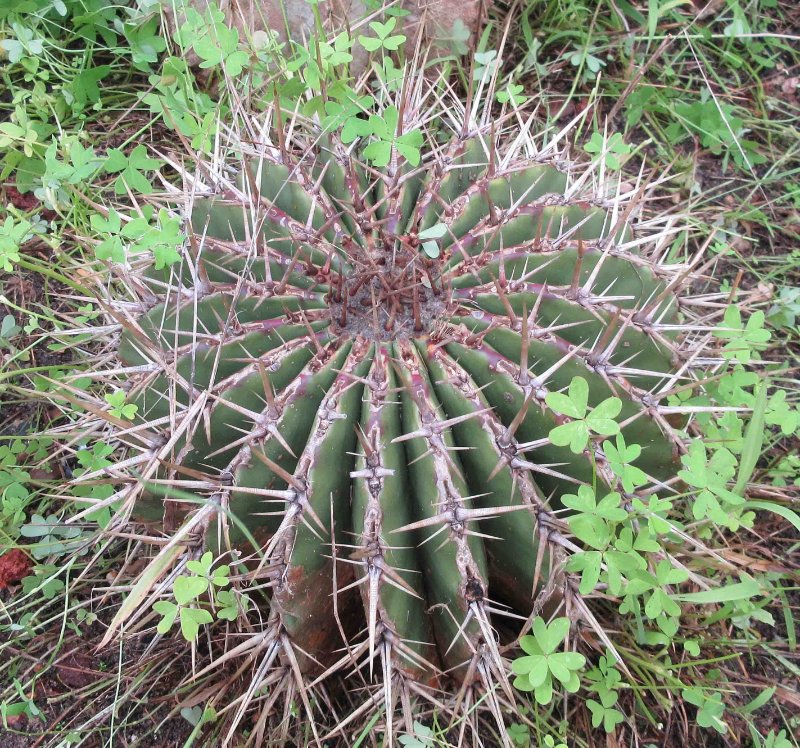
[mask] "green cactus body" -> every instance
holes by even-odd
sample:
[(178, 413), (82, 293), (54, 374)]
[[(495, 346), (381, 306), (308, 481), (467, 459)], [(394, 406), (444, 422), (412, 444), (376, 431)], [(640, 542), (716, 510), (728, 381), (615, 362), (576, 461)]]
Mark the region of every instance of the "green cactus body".
[[(629, 203), (589, 198), (558, 165), (495, 154), (477, 135), (426, 154), (421, 168), (371, 169), (332, 138), (296, 157), (276, 146), (249, 160), (239, 181), (192, 205), (190, 249), (180, 271), (151, 273), (147, 282), (158, 301), (123, 333), (119, 354), (126, 364), (143, 368), (132, 386), (141, 418), (174, 440), (161, 472), (179, 483), (199, 474), (219, 487), (212, 496), (249, 529), (260, 546), (254, 550), (224, 512), (206, 542), (248, 553), (272, 587), (271, 619), (297, 649), (300, 669), (319, 672), (337, 662), (374, 660), (385, 676), (440, 683), (442, 672), (465, 678), (496, 651), (494, 612), (527, 617), (553, 569), (567, 525), (558, 515), (559, 497), (595, 475), (619, 491), (596, 437), (578, 454), (549, 442), (550, 431), (570, 419), (546, 406), (545, 396), (582, 376), (589, 384), (589, 407), (613, 395), (624, 402), (619, 419), (628, 442), (643, 445), (638, 465), (656, 483), (671, 474), (674, 445), (648, 402), (648, 393), (674, 369), (674, 347), (662, 327), (677, 307), (654, 262), (640, 252)], [(162, 500), (140, 500), (142, 514), (151, 517), (162, 510)]]

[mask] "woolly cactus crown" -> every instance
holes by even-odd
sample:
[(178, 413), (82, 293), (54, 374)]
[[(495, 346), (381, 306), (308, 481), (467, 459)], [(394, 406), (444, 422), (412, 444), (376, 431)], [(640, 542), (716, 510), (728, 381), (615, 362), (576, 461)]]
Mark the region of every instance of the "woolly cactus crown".
[[(397, 696), (409, 721), (412, 701), (453, 679), (467, 689), (484, 688), (496, 705), (495, 681), (511, 699), (498, 632), (506, 634), (548, 603), (575, 594), (560, 568), (565, 551), (577, 548), (560, 513), (561, 497), (598, 478), (611, 491), (627, 493), (607, 464), (603, 438), (618, 433), (641, 446), (642, 496), (671, 476), (680, 441), (658, 406), (699, 353), (690, 339), (677, 339), (677, 293), (686, 273), (664, 260), (673, 236), (672, 219), (642, 220), (643, 186), (624, 187), (597, 163), (576, 165), (565, 159), (570, 127), (539, 146), (528, 133), (535, 121), (515, 111), (493, 121), (489, 110), (467, 111), (418, 80), (401, 102), (388, 102), (378, 118), (344, 122), (351, 137), (298, 116), (251, 118), (211, 171), (213, 190), (191, 189), (190, 237), (182, 263), (167, 271), (150, 271), (136, 281), (146, 314), (127, 314), (119, 354), (125, 365), (137, 367), (131, 383), (145, 441), (135, 514), (203, 535), (220, 552), (233, 547), (250, 559), (251, 578), (270, 588), (269, 613), (243, 649), (256, 668), (254, 688), (282, 685), (311, 705), (301, 679), (344, 671), (371, 684), (374, 666), (386, 700), (388, 740)], [(146, 481), (194, 492), (201, 505), (143, 492)]]

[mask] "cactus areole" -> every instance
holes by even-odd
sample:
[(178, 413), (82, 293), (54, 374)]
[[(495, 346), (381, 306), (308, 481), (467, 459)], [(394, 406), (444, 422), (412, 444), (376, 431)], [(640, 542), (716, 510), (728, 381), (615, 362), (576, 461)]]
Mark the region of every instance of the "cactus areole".
[[(669, 329), (677, 304), (665, 267), (659, 264), (652, 226), (637, 224), (642, 192), (597, 184), (597, 167), (571, 165), (515, 139), (490, 137), (488, 128), (422, 143), (420, 166), (412, 166), (394, 150), (388, 167), (378, 169), (355, 147), (306, 127), (275, 135), (275, 143), (241, 152), (236, 178), (217, 175), (215, 188), (190, 201), (187, 250), (181, 265), (143, 277), (150, 309), (125, 327), (119, 353), (126, 364), (138, 367), (131, 394), (149, 431), (161, 434), (152, 449), (160, 482), (195, 493), (201, 504), (146, 494), (138, 503), (142, 514), (174, 526), (202, 515), (206, 542), (220, 553), (232, 548), (251, 559), (256, 579), (272, 591), (264, 636), (294, 672), (351, 672), (355, 662), (387, 688), (407, 684), (507, 682), (500, 646), (527, 617), (564, 594), (563, 557), (571, 539), (558, 499), (595, 479), (623, 493), (603, 454), (603, 436), (590, 431), (583, 444), (554, 445), (551, 432), (613, 397), (624, 438), (643, 447), (637, 463), (655, 485), (671, 471), (674, 445), (654, 395), (679, 364), (680, 353)], [(587, 400), (562, 413), (546, 404), (547, 393), (566, 390), (576, 376), (588, 384)]]

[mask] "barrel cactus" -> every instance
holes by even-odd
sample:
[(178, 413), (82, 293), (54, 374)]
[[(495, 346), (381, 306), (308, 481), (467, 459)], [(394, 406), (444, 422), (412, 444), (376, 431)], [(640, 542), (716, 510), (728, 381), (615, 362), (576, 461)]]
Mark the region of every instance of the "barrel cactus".
[(562, 569), (566, 552), (575, 548), (562, 509), (562, 497), (598, 480), (631, 501), (604, 452), (607, 437), (618, 433), (641, 447), (639, 492), (657, 491), (673, 474), (681, 445), (658, 403), (689, 366), (679, 330), (681, 269), (663, 262), (672, 229), (658, 219), (642, 219), (643, 190), (603, 180), (603, 166), (570, 163), (560, 140), (538, 149), (520, 126), (473, 121), (468, 112), (448, 134), (419, 107), (390, 105), (383, 110), (385, 137), (346, 138), (297, 117), (288, 124), (273, 113), (238, 142), (238, 168), (216, 168), (210, 189), (192, 188), (185, 255), (179, 265), (137, 276), (143, 315), (126, 306), (120, 352), (151, 456), (134, 512), (140, 519), (201, 530), (201, 543), (222, 555), (235, 549), (254, 584), (270, 593), (260, 616), (248, 623), (249, 639), (235, 648), (256, 670), (246, 690), (251, 698), (263, 684), (284, 685), (315, 712), (307, 685), (341, 673), (384, 694), (390, 739), (395, 708), (409, 720), (418, 697), (452, 687), (463, 705), (488, 692), (490, 705), (512, 697), (504, 655), (524, 622), (577, 593)]

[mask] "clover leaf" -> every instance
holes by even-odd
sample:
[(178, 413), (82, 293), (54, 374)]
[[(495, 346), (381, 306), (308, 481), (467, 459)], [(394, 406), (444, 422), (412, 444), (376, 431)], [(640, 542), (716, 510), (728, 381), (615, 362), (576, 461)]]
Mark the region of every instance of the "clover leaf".
[(519, 723), (513, 723), (508, 726), (507, 730), (508, 736), (513, 744), (524, 748), (528, 748), (530, 745), (530, 731), (527, 725)]
[(190, 603), (207, 591), (209, 584), (208, 580), (202, 577), (181, 575), (176, 578), (173, 587), (173, 593), (178, 604), (182, 605), (186, 605)]
[(11, 216), (7, 216), (4, 222), (0, 224), (0, 270), (7, 272), (12, 272), (16, 264), (20, 259), (19, 248), (34, 235), (32, 223), (24, 219), (17, 219)]
[(399, 111), (394, 105), (385, 110), (382, 117), (375, 115), (369, 117), (370, 132), (376, 138), (364, 150), (363, 155), (375, 166), (381, 168), (388, 166), (391, 160), (393, 148), (413, 166), (417, 166), (421, 159), (421, 147), (424, 139), (421, 131), (417, 129), (409, 131), (401, 135), (397, 134), (397, 129), (399, 118)]
[(587, 595), (593, 591), (599, 581), (602, 568), (603, 558), (603, 553), (596, 550), (582, 551), (573, 553), (569, 559), (566, 567), (569, 572), (581, 572), (581, 580), (579, 586), (579, 592), (583, 595)]
[(157, 632), (162, 635), (167, 633), (175, 622), (180, 608), (173, 602), (166, 600), (159, 600), (153, 604), (153, 610), (160, 614), (162, 618), (159, 622), (156, 627)]
[(614, 732), (617, 725), (624, 721), (624, 715), (613, 707), (618, 698), (616, 693), (603, 692), (600, 696), (600, 703), (592, 699), (588, 699), (586, 703), (592, 715), (591, 721), (592, 727), (596, 728), (602, 725), (605, 732), (609, 733)]
[(110, 405), (109, 413), (114, 417), (119, 419), (132, 420), (135, 416), (138, 410), (138, 405), (126, 403), (126, 398), (125, 394), (122, 390), (118, 390), (112, 393), (106, 393), (105, 398), (106, 402)]
[(372, 52), (382, 49), (392, 51), (396, 51), (406, 40), (405, 35), (390, 35), (397, 23), (397, 18), (391, 17), (385, 24), (377, 21), (369, 23), (370, 28), (375, 32), (377, 38), (371, 37), (359, 36), (359, 42), (367, 51)]
[(105, 166), (106, 172), (119, 174), (114, 184), (116, 195), (125, 195), (128, 189), (144, 195), (152, 193), (153, 188), (145, 173), (159, 169), (163, 162), (149, 156), (145, 145), (139, 144), (127, 155), (119, 149), (109, 149)]
[(163, 600), (155, 602), (152, 608), (163, 617), (157, 626), (157, 631), (162, 634), (168, 633), (177, 617), (180, 621), (181, 633), (186, 641), (195, 641), (199, 632), (200, 626), (212, 622), (214, 618), (209, 611), (202, 608), (194, 607), (193, 603), (208, 590), (209, 581), (206, 577), (179, 575), (173, 583), (173, 594), (176, 601)]
[(20, 528), (20, 533), (23, 537), (40, 539), (31, 545), (31, 554), (35, 559), (40, 560), (52, 555), (62, 555), (75, 550), (82, 541), (83, 535), (79, 526), (64, 524), (56, 514), (50, 514), (46, 518), (39, 514), (32, 514), (29, 522)]
[(692, 687), (682, 689), (682, 696), (688, 702), (698, 707), (697, 716), (697, 724), (702, 727), (711, 727), (721, 734), (726, 733), (728, 729), (726, 723), (721, 718), (725, 710), (725, 705), (722, 700), (722, 694), (718, 692), (709, 695), (699, 687)]
[(736, 305), (729, 305), (726, 310), (722, 322), (714, 329), (713, 334), (717, 338), (728, 341), (722, 349), (723, 358), (737, 361), (741, 363), (748, 363), (753, 360), (759, 360), (758, 351), (763, 349), (771, 337), (770, 331), (764, 328), (765, 316), (764, 312), (759, 310), (753, 313), (743, 325), (740, 310)]
[(645, 613), (649, 619), (656, 619), (663, 614), (667, 616), (676, 617), (680, 616), (681, 610), (680, 605), (674, 600), (670, 596), (664, 588), (670, 585), (678, 584), (688, 579), (688, 573), (681, 569), (674, 568), (668, 561), (664, 560), (657, 565), (655, 573), (640, 569), (633, 572), (629, 583), (625, 590), (625, 599), (620, 609), (622, 613), (638, 609), (638, 604), (633, 599), (639, 596), (646, 597), (644, 609)]
[(211, 551), (206, 551), (200, 559), (187, 562), (187, 568), (197, 576), (205, 579), (215, 586), (225, 587), (229, 584), (230, 567), (227, 565), (222, 565), (212, 570), (214, 558)]
[(623, 434), (619, 433), (616, 438), (616, 446), (607, 441), (603, 446), (604, 453), (608, 461), (609, 466), (614, 474), (619, 478), (625, 493), (631, 493), (637, 488), (648, 482), (647, 474), (637, 467), (631, 464), (640, 456), (642, 449), (640, 445), (636, 444), (627, 445), (624, 438)]
[(556, 651), (568, 634), (570, 626), (570, 620), (564, 617), (555, 619), (548, 625), (541, 617), (537, 617), (532, 624), (533, 635), (524, 636), (520, 641), (520, 645), (527, 655), (514, 660), (512, 664), (512, 672), (517, 676), (514, 682), (514, 687), (524, 691), (533, 691), (536, 701), (541, 704), (547, 704), (552, 700), (554, 678), (568, 691), (575, 693), (581, 684), (577, 673), (585, 666), (585, 657), (579, 653), (570, 651)]
[(502, 104), (509, 103), (513, 106), (521, 106), (527, 101), (528, 97), (524, 95), (524, 85), (518, 84), (508, 83), (505, 89), (498, 91), (496, 95), (497, 101)]
[(399, 742), (405, 748), (432, 748), (435, 739), (433, 730), (420, 722), (415, 721), (413, 724), (413, 734), (400, 735)]
[(583, 377), (573, 377), (567, 394), (560, 392), (551, 392), (546, 395), (546, 404), (556, 412), (568, 416), (571, 420), (552, 429), (549, 434), (550, 442), (556, 446), (569, 446), (573, 453), (578, 454), (584, 450), (592, 433), (608, 436), (618, 434), (620, 430), (619, 424), (614, 419), (621, 413), (622, 401), (616, 397), (607, 398), (590, 411), (588, 407), (589, 386)]
[(215, 595), (215, 600), (217, 604), (217, 618), (220, 619), (232, 621), (236, 620), (239, 610), (239, 602), (233, 590), (218, 590)]
[(595, 131), (583, 150), (590, 154), (597, 154), (598, 158), (602, 158), (606, 167), (613, 170), (617, 170), (621, 168), (622, 163), (619, 157), (631, 153), (631, 146), (624, 142), (622, 136), (618, 133), (614, 133), (606, 139), (604, 135), (598, 131)]
[(716, 450), (709, 459), (703, 441), (695, 440), (690, 444), (688, 453), (682, 457), (683, 469), (678, 472), (678, 476), (684, 480), (690, 487), (697, 489), (691, 507), (693, 516), (697, 520), (707, 517), (716, 523), (733, 529), (738, 526), (740, 518), (732, 509), (744, 503), (744, 499), (727, 488), (727, 483), (734, 477), (736, 470), (736, 459), (730, 451), (724, 447)]
[(771, 396), (768, 402), (765, 417), (765, 423), (769, 425), (779, 426), (783, 436), (791, 436), (800, 426), (800, 410), (794, 408), (786, 401), (787, 393), (786, 389), (780, 389)]
[(200, 626), (212, 622), (213, 618), (210, 612), (204, 609), (189, 607), (182, 607), (180, 613), (181, 634), (188, 641), (194, 641), (198, 635)]

